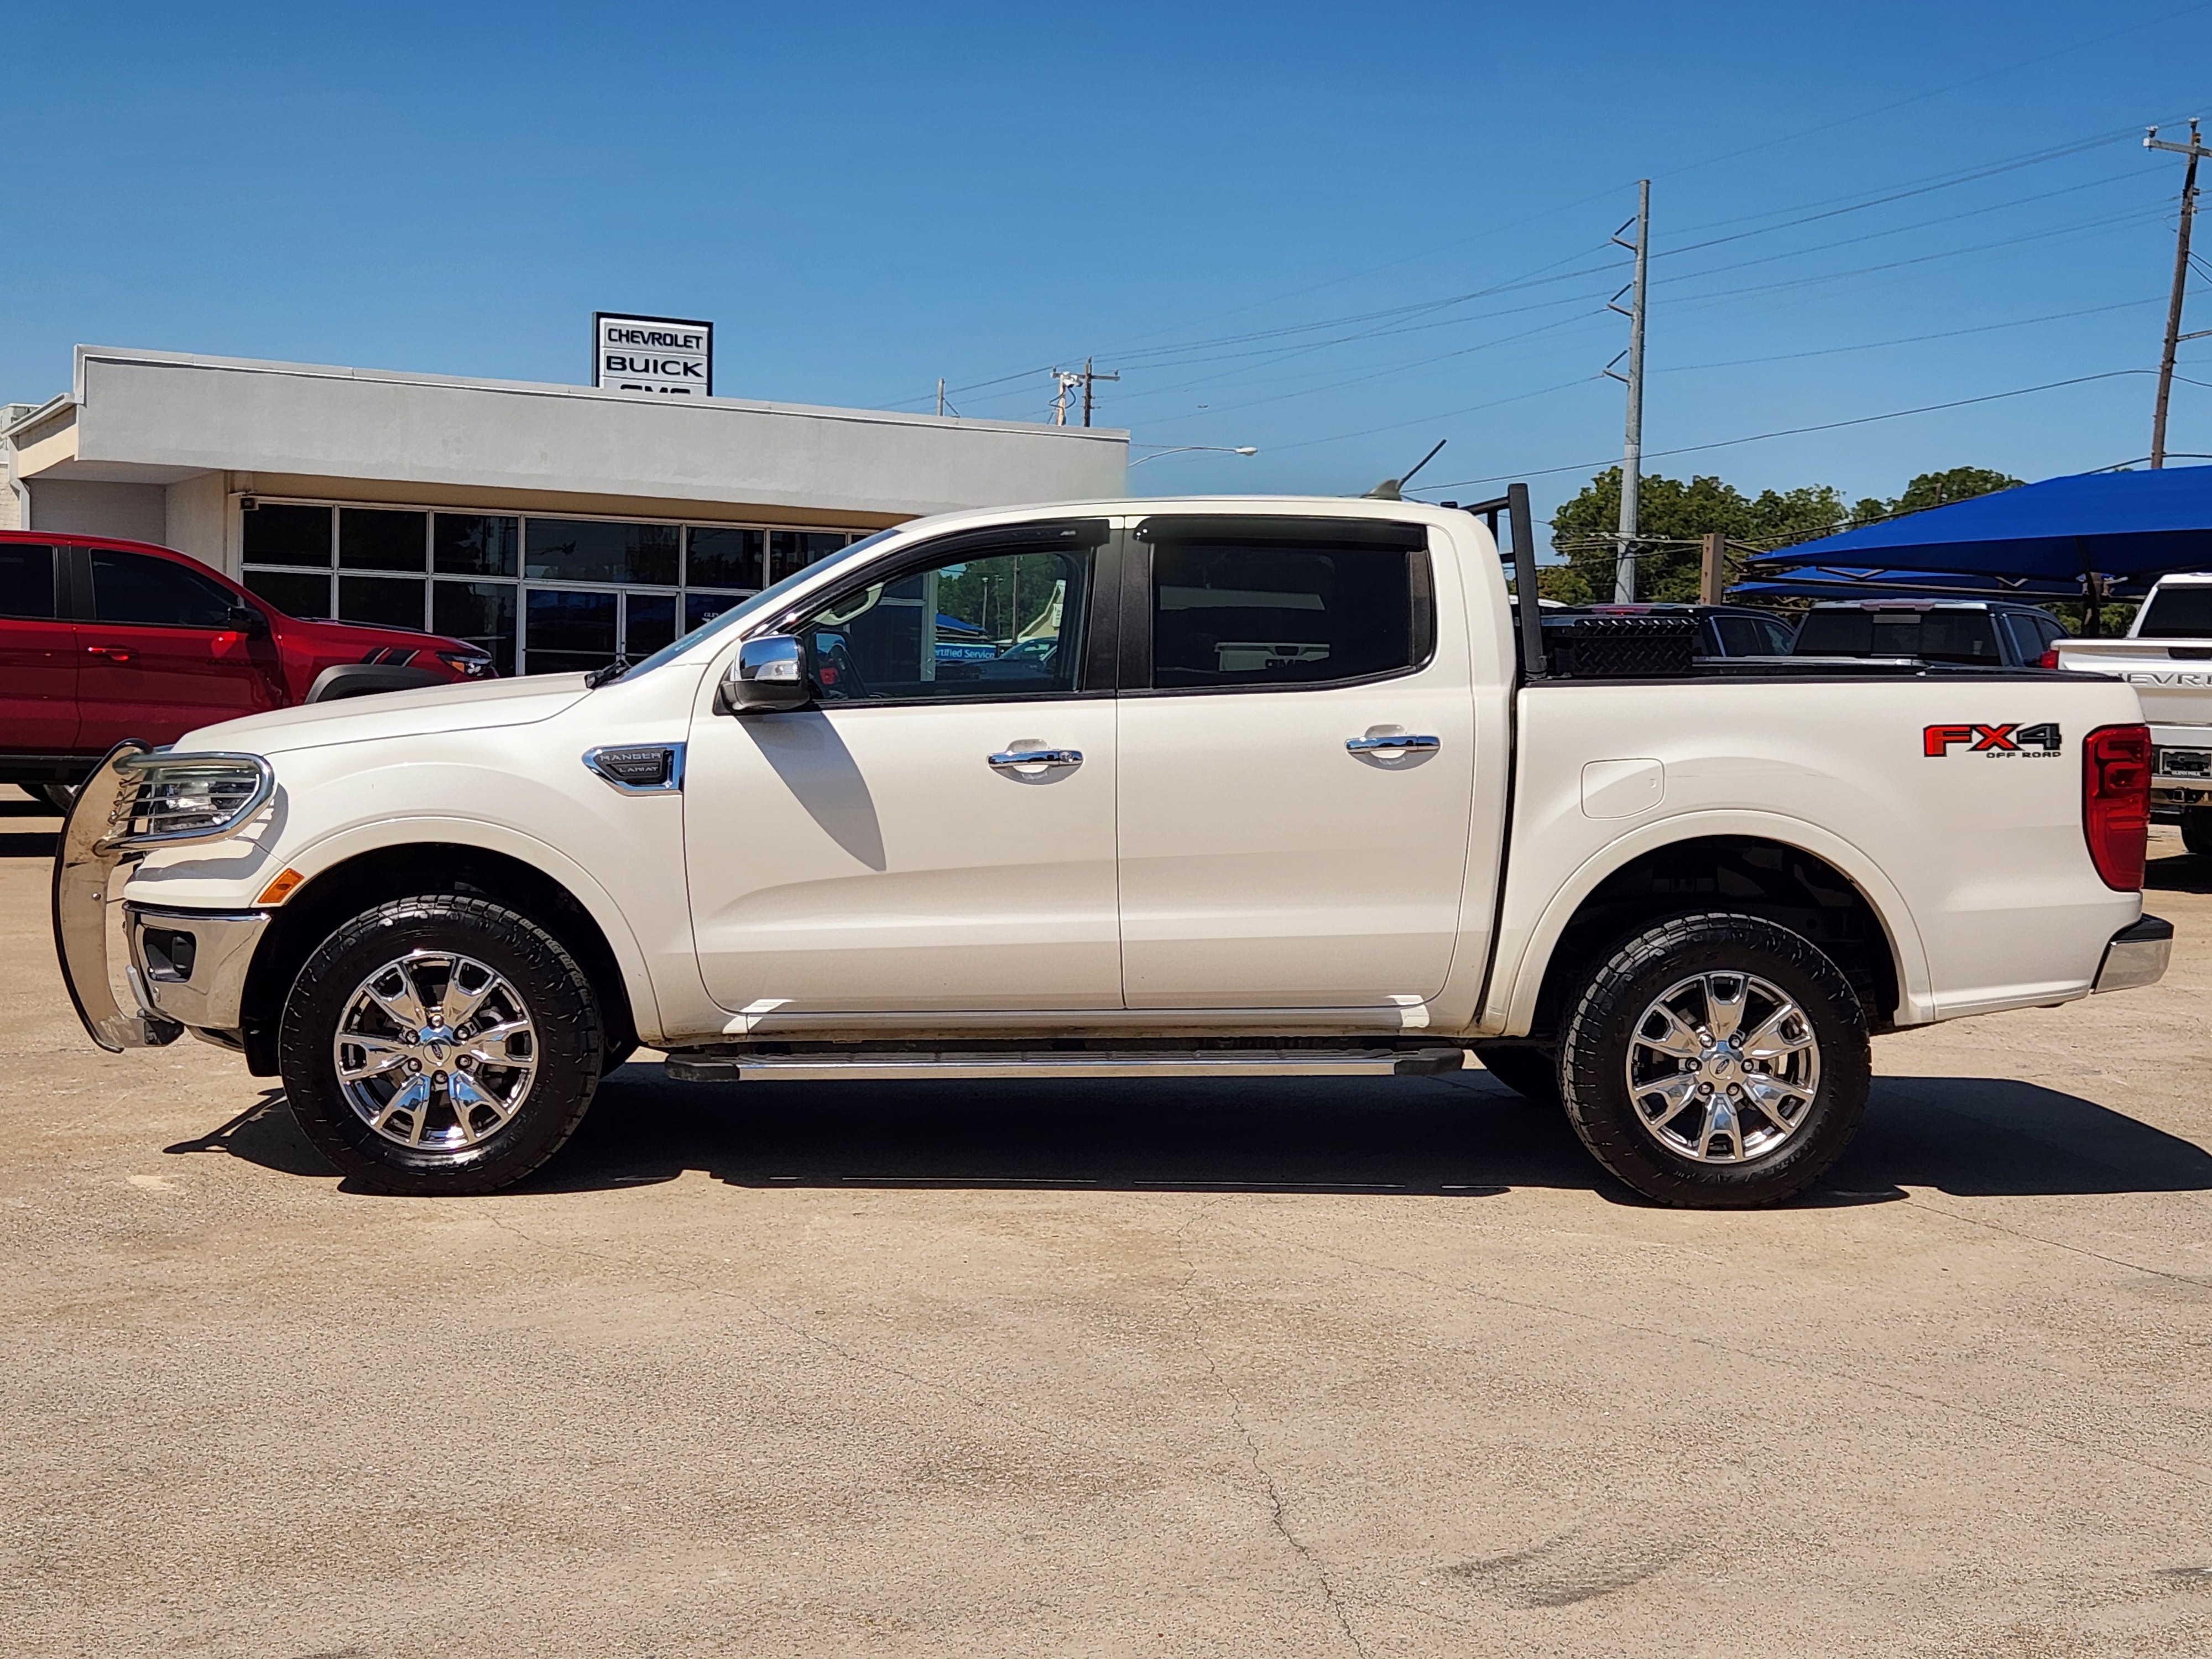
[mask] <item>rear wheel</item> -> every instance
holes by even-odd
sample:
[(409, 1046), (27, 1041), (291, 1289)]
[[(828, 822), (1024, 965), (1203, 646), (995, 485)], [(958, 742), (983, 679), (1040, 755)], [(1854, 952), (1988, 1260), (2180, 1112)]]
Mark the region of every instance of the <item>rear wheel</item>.
[(1741, 1207), (1771, 1204), (1801, 1191), (1832, 1166), (1855, 1133), (1864, 1111), (1871, 1061), (1863, 1012), (1849, 982), (1829, 958), (1805, 938), (1753, 915), (1710, 913), (1677, 917), (1627, 939), (1592, 970), (1575, 998), (1563, 1032), (1561, 1079), (1569, 1121), (1601, 1164), (1638, 1191), (1661, 1202), (1687, 1206)]
[(289, 1103), (304, 1133), (347, 1176), (375, 1190), (422, 1195), (485, 1192), (524, 1178), (561, 1147), (588, 1109), (601, 1071), (604, 1022), (586, 975), (559, 942), (523, 915), (484, 900), (441, 895), (392, 901), (356, 918), (332, 933), (299, 973), (283, 1011), (278, 1058)]
[(1484, 1069), (1501, 1084), (1534, 1103), (1555, 1108), (1560, 1104), (1557, 1054), (1553, 1049), (1528, 1045), (1478, 1043), (1472, 1046), (1474, 1054)]
[(2191, 854), (2200, 857), (2212, 856), (2212, 808), (2194, 807), (2183, 810), (2180, 815), (2180, 830), (2186, 849)]
[(62, 816), (67, 817), (74, 807), (77, 793), (76, 787), (61, 783), (34, 783), (20, 786), (44, 800)]

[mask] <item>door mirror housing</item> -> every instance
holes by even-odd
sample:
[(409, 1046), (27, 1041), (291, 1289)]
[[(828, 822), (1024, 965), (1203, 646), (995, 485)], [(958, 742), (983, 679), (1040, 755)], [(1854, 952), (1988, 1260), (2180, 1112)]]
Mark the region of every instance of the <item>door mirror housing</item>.
[(234, 604), (228, 611), (227, 627), (252, 638), (266, 637), (271, 631), (266, 615), (257, 607), (241, 604)]
[(792, 635), (771, 635), (744, 641), (717, 689), (714, 706), (716, 714), (744, 714), (793, 710), (809, 706), (813, 701), (812, 679), (803, 641)]

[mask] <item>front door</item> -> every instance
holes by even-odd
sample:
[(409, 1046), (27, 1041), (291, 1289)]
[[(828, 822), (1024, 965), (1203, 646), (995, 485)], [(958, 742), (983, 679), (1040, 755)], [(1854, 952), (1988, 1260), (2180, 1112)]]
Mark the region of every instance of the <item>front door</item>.
[(0, 750), (14, 753), (62, 754), (77, 746), (77, 658), (65, 602), (66, 576), (56, 547), (0, 541)]
[(817, 702), (804, 711), (734, 716), (711, 713), (710, 698), (726, 660), (709, 671), (692, 725), (684, 784), (687, 866), (701, 970), (715, 1002), (735, 1014), (1110, 1009), (1121, 1006), (1114, 834), (1115, 749), (1109, 616), (1094, 623), (1093, 594), (1106, 538), (1103, 521), (1062, 522), (956, 538), (865, 576), (792, 626), (809, 647)]
[(1467, 645), (1461, 629), (1438, 626), (1431, 560), (1420, 527), (1352, 519), (1225, 519), (1160, 514), (1137, 528), (1131, 582), (1141, 592), (1123, 640), (1127, 689), (1121, 697), (1119, 826), (1125, 994), (1130, 1008), (1367, 1008), (1423, 1002), (1443, 988), (1456, 939), (1474, 782), (1474, 720)]
[(233, 611), (243, 602), (228, 589), (178, 562), (122, 550), (94, 546), (89, 551), (93, 619), (76, 623), (81, 748), (103, 750), (128, 737), (168, 744), (193, 728), (281, 706), (272, 643), (236, 628)]

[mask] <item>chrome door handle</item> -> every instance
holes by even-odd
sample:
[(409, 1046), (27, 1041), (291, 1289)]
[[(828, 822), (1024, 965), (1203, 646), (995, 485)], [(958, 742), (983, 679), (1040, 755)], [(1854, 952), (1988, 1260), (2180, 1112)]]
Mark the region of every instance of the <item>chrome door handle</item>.
[(1070, 767), (1079, 766), (1084, 760), (1081, 751), (1070, 749), (1036, 749), (997, 752), (988, 757), (988, 763), (994, 769), (1006, 769), (1026, 766)]
[(1358, 738), (1346, 740), (1346, 750), (1356, 755), (1386, 750), (1437, 750), (1440, 747), (1440, 738), (1431, 735), (1393, 734)]

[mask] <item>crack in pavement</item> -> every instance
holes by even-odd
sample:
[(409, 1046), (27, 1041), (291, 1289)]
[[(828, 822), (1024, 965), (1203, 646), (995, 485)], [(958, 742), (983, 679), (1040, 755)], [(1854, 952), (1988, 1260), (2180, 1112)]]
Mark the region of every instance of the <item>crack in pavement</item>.
[(1346, 1607), (1321, 1559), (1288, 1526), (1281, 1491), (1274, 1476), (1262, 1462), (1256, 1439), (1245, 1419), (1241, 1398), (1222, 1375), (1190, 1304), (1189, 1293), (1199, 1271), (1187, 1239), (1189, 1229), (1205, 1218), (1211, 1203), (1200, 1206), (1175, 1232), (1176, 1243), (1188, 1271), (1176, 1296), (1197, 1352), (1205, 1363), (1210, 1377), (1228, 1403), (1231, 1419), (1242, 1441), (1252, 1468), (1266, 1491), (1273, 1528), (1316, 1581), (1325, 1603), (1347, 1642), (1361, 1659), (1368, 1659), (1368, 1650), (1351, 1625)]
[(1907, 1197), (1905, 1206), (1923, 1210), (1970, 1225), (1984, 1228), (2151, 1276), (2202, 1288), (2212, 1288), (2212, 1280), (2160, 1269), (1996, 1222), (1948, 1210), (1917, 1198)]

